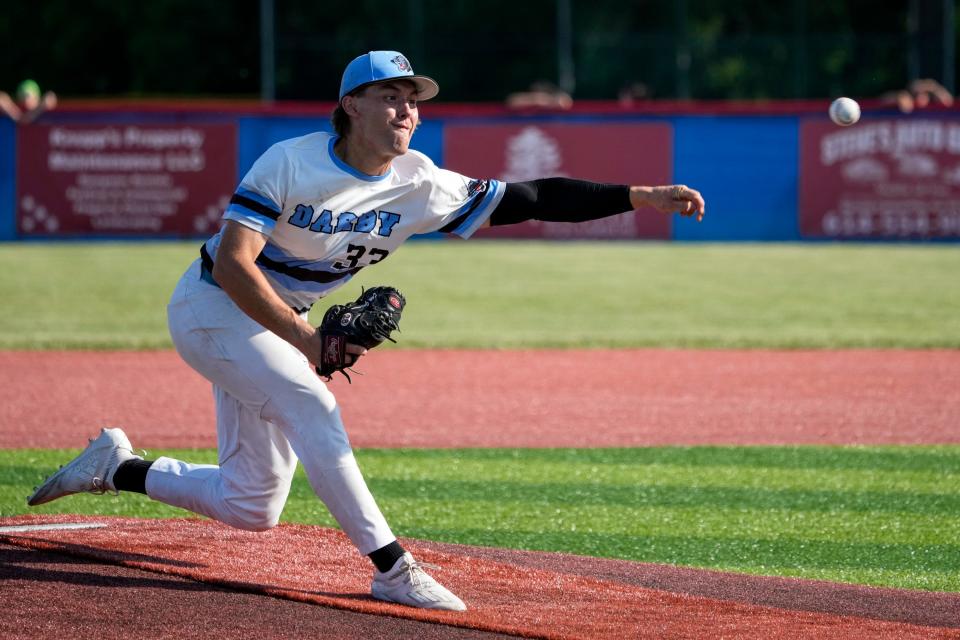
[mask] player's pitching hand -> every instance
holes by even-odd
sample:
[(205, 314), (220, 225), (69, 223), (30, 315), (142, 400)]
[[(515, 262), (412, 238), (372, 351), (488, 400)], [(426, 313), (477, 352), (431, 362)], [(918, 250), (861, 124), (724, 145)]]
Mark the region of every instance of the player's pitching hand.
[(636, 208), (650, 206), (662, 212), (676, 212), (685, 217), (696, 216), (698, 222), (702, 221), (705, 214), (705, 202), (701, 194), (696, 190), (683, 185), (667, 185), (654, 187), (634, 186), (630, 188), (630, 194), (631, 204)]
[[(315, 367), (318, 363), (322, 362), (322, 347), (323, 343), (319, 332), (315, 331), (307, 338), (306, 345), (299, 350), (306, 355), (309, 362)], [(351, 366), (358, 361), (360, 357), (367, 354), (367, 349), (360, 345), (353, 344), (348, 342), (345, 347), (347, 366)]]
[(345, 350), (348, 355), (347, 361), (349, 366), (351, 366), (357, 362), (359, 358), (367, 354), (368, 350), (361, 346), (348, 342), (345, 348)]

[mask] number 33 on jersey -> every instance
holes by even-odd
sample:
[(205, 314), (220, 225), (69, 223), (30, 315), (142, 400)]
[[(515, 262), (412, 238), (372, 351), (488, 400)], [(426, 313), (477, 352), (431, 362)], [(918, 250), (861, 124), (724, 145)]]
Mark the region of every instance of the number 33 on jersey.
[[(290, 225), (303, 229), (308, 228), (312, 231), (329, 234), (351, 232), (361, 233), (388, 238), (401, 218), (400, 214), (384, 211), (369, 211), (358, 216), (352, 212), (345, 212), (338, 215), (325, 208), (319, 215), (314, 216), (314, 207), (298, 203), (288, 221)], [(346, 262), (337, 260), (332, 267), (338, 270), (355, 269), (366, 253), (371, 259), (365, 262), (364, 266), (369, 266), (384, 259), (390, 252), (379, 248), (370, 248), (357, 244), (348, 244)]]

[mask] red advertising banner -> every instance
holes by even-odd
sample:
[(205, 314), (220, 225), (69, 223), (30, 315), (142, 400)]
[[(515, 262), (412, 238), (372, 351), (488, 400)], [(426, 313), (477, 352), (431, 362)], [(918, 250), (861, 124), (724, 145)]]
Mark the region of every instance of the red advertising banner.
[[(449, 125), (445, 129), (444, 166), (472, 178), (495, 178), (509, 182), (560, 176), (612, 183), (656, 185), (670, 183), (672, 172), (672, 126), (663, 123), (573, 124), (536, 123), (532, 124)], [(670, 216), (651, 209), (645, 209), (578, 224), (531, 221), (515, 225), (482, 230), (478, 236), (566, 239), (668, 239), (670, 235)]]
[(960, 237), (960, 122), (910, 117), (901, 119), (869, 120), (847, 128), (840, 128), (828, 122), (811, 121), (801, 124), (801, 150), (799, 206), (801, 235), (808, 238), (927, 239)]
[(160, 235), (181, 237), (208, 234), (218, 229), (220, 217), (237, 184), (237, 150), (235, 124), (122, 124), (90, 124), (32, 125), (18, 129), (17, 160), (17, 228), (21, 237), (122, 236)]

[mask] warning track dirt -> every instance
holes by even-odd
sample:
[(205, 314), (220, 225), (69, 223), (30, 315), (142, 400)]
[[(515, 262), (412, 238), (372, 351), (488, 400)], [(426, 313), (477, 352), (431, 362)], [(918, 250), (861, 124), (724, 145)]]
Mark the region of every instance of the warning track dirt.
[[(330, 384), (338, 398), (352, 443), (358, 447), (605, 447), (674, 445), (893, 444), (960, 443), (960, 351), (686, 351), (682, 350), (410, 351), (393, 349), (374, 352), (361, 361), (354, 385), (339, 379)], [(82, 447), (101, 426), (122, 426), (136, 446), (145, 448), (216, 447), (211, 386), (171, 352), (0, 352), (0, 448)]]

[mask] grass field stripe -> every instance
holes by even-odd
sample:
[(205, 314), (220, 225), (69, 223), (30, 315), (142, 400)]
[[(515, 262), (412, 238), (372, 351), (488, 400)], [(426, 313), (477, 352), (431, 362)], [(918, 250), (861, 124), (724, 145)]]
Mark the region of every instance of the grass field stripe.
[[(311, 322), (318, 325), (327, 306), (353, 300), (361, 288), (389, 282), (407, 296), (401, 347), (541, 348), (546, 347), (826, 348), (960, 348), (960, 289), (956, 284), (960, 255), (955, 246), (914, 245), (754, 244), (501, 241), (473, 243), (423, 242), (409, 243), (399, 255), (360, 272), (349, 284), (314, 307)], [(8, 349), (172, 348), (164, 312), (174, 283), (197, 256), (197, 241), (184, 242), (78, 243), (6, 243), (0, 253), (0, 347)], [(37, 299), (56, 291), (57, 305), (37, 304)], [(61, 273), (70, 273), (71, 287), (62, 287)], [(443, 273), (444, 278), (424, 278), (423, 273)], [(69, 327), (63, 323), (63, 309), (69, 310)]]
[(109, 525), (102, 523), (58, 523), (56, 524), (24, 525), (20, 526), (0, 526), (0, 534), (52, 530), (64, 530), (85, 529), (104, 528)]

